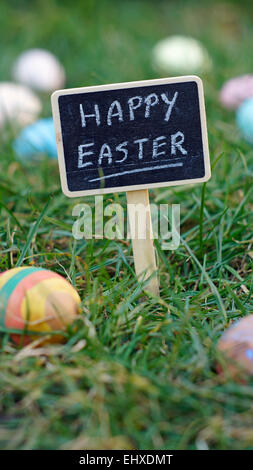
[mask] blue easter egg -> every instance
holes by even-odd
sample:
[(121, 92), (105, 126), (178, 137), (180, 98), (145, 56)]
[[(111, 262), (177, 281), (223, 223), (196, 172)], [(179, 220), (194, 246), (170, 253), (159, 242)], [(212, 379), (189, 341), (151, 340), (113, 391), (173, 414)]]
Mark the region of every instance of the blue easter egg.
[(250, 98), (243, 102), (241, 106), (238, 109), (236, 113), (236, 119), (238, 127), (246, 141), (247, 141), (251, 144), (253, 144), (253, 98)]
[(48, 156), (53, 159), (57, 158), (57, 153), (56, 140), (54, 126), (52, 118), (44, 118), (46, 119), (41, 119), (23, 129), (15, 140), (13, 146), (14, 150), (18, 156), (22, 159), (35, 159), (44, 154)]

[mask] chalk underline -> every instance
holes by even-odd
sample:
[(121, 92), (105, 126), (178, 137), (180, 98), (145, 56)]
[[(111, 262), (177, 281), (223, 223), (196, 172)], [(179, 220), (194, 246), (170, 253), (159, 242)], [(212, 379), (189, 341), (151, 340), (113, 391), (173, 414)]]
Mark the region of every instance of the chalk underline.
[(89, 182), (93, 182), (98, 181), (103, 179), (107, 179), (115, 177), (124, 175), (129, 174), (135, 173), (148, 171), (155, 170), (164, 169), (166, 168), (183, 166), (183, 162), (177, 162), (179, 163), (174, 163), (152, 167), (140, 168), (132, 170), (125, 171), (112, 174), (99, 177), (98, 178), (90, 179)]

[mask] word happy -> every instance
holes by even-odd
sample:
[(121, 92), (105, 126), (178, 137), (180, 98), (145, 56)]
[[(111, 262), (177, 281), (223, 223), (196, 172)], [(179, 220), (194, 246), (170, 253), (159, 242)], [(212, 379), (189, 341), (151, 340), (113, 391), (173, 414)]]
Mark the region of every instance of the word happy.
[[(143, 135), (131, 141), (126, 140), (112, 144), (107, 142), (100, 144), (96, 143), (95, 139), (84, 142), (78, 146), (78, 169), (97, 167), (112, 167), (116, 164), (129, 163), (129, 157), (133, 156), (140, 161), (144, 159), (148, 156), (154, 162), (160, 159), (169, 157), (174, 158), (188, 155), (184, 143), (184, 134), (180, 129), (178, 131), (168, 135), (159, 135), (152, 139), (147, 135)], [(166, 93), (157, 94), (151, 93), (145, 97), (137, 96), (130, 97), (124, 105), (124, 112), (122, 105), (119, 100), (115, 100), (111, 103), (106, 112), (102, 112), (98, 104), (94, 104), (92, 111), (87, 112), (84, 104), (79, 104), (81, 127), (89, 129), (91, 125), (98, 128), (103, 125), (109, 128), (116, 123), (131, 122), (140, 119), (140, 115), (144, 120), (152, 118), (152, 114), (160, 104), (161, 117), (162, 121), (167, 122), (171, 119), (172, 112), (178, 98), (178, 92), (176, 91), (170, 100)]]

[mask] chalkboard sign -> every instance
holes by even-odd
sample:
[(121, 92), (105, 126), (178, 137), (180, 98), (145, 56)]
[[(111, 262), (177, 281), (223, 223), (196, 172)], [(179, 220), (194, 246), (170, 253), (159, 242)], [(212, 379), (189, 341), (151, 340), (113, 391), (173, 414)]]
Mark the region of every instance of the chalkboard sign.
[(83, 195), (108, 193), (207, 181), (210, 176), (210, 170), (204, 101), (202, 83), (198, 77), (188, 76), (176, 78), (163, 79), (89, 87), (56, 91), (52, 96), (52, 104), (56, 133), (62, 189), (67, 196), (74, 197)]

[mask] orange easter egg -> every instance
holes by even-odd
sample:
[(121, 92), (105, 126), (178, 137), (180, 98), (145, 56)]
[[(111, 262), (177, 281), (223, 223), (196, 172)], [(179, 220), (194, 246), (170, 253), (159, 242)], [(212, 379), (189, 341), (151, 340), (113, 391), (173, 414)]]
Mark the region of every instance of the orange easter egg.
[[(253, 315), (249, 315), (234, 323), (221, 337), (218, 343), (218, 349), (223, 352), (226, 365), (226, 368), (234, 377), (244, 371), (253, 376)], [(218, 371), (222, 372), (222, 367), (218, 365)]]
[(80, 307), (81, 301), (77, 292), (69, 282), (60, 275), (49, 270), (33, 267), (22, 267), (12, 269), (5, 272), (0, 275), (0, 327), (12, 333), (12, 339), (17, 343), (27, 344), (36, 338), (43, 338), (40, 333), (48, 334), (44, 342), (58, 342), (64, 340), (64, 336), (55, 332), (62, 332), (75, 320), (80, 312)]

